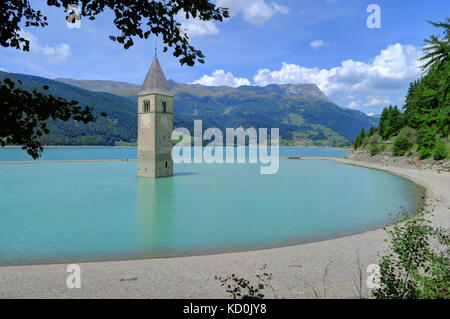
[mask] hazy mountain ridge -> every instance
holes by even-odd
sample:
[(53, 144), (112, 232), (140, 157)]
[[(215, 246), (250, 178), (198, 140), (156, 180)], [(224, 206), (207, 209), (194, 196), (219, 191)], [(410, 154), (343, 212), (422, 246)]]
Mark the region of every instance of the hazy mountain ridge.
[(125, 82), (121, 82), (98, 80), (80, 80), (68, 78), (57, 78), (53, 80), (60, 82), (87, 90), (91, 91), (111, 93), (112, 94), (122, 96), (134, 96), (138, 93), (140, 86), (135, 84)]
[[(260, 127), (279, 127), (283, 138), (290, 141), (312, 142), (314, 143), (340, 145), (354, 139), (362, 127), (369, 129), (371, 125), (376, 125), (377, 121), (361, 112), (341, 107), (332, 102), (315, 84), (283, 85), (269, 85), (265, 87), (249, 86), (243, 86), (235, 88), (225, 86), (211, 87), (198, 84), (184, 84), (169, 80), (168, 82), (175, 96), (175, 110), (176, 114), (188, 120), (201, 119), (210, 124), (220, 128), (245, 126)], [(128, 97), (136, 101), (140, 85), (122, 82), (100, 81), (57, 79), (72, 85), (79, 85), (97, 91), (105, 91), (115, 94)]]
[[(175, 127), (185, 127), (192, 130), (194, 120), (203, 119), (204, 128), (213, 126), (223, 129), (230, 127), (280, 128), (280, 133), (284, 142), (303, 144), (332, 145), (342, 145), (351, 141), (359, 132), (362, 126), (368, 129), (377, 122), (361, 112), (340, 107), (329, 100), (315, 84), (289, 85), (270, 85), (265, 87), (245, 86), (235, 88), (223, 86), (219, 87), (209, 87), (197, 84), (184, 84), (169, 80), (169, 84), (174, 94), (175, 104)], [(90, 145), (113, 145), (118, 141), (132, 142), (136, 140), (137, 128), (137, 96), (140, 86), (132, 83), (96, 80), (58, 79), (54, 80), (28, 75), (0, 72), (0, 79), (8, 77), (15, 81), (22, 80), (24, 89), (31, 90), (47, 84), (50, 88), (48, 93), (68, 99), (79, 101), (81, 105), (94, 105), (96, 112), (107, 112), (109, 117), (86, 126), (73, 122), (51, 122), (51, 133), (42, 140), (47, 144)]]
[[(271, 91), (278, 94), (304, 96), (311, 100), (319, 100), (331, 102), (325, 94), (314, 84), (302, 84), (296, 85), (292, 84), (280, 85), (269, 85), (265, 87), (247, 86), (243, 86), (236, 88), (225, 86), (220, 86), (214, 87), (197, 84), (185, 84), (177, 82), (173, 80), (168, 80), (168, 83), (174, 94), (182, 92), (187, 92), (199, 96), (213, 96), (233, 93), (237, 89), (243, 89), (247, 88), (253, 91), (258, 91), (259, 87), (261, 92)], [(141, 86), (140, 85), (126, 82), (120, 82), (100, 80), (82, 80), (67, 78), (57, 78), (53, 80), (60, 82), (79, 87), (88, 90), (98, 92), (105, 92), (126, 97), (137, 96)]]

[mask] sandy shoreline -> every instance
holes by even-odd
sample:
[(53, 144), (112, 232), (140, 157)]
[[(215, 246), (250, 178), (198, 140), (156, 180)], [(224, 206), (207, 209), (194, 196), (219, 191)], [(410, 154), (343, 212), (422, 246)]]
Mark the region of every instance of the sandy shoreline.
[[(82, 289), (68, 289), (66, 285), (67, 276), (66, 265), (51, 265), (0, 267), (0, 298), (217, 298), (228, 297), (224, 290), (214, 278), (215, 275), (223, 276), (234, 273), (251, 280), (261, 267), (267, 263), (267, 271), (274, 273), (272, 284), (277, 298), (315, 298), (315, 292), (321, 297), (334, 298), (351, 298), (359, 295), (355, 286), (358, 271), (357, 262), (359, 258), (365, 281), (368, 275), (365, 271), (368, 265), (378, 263), (377, 253), (387, 247), (384, 241), (386, 234), (384, 230), (376, 230), (348, 237), (288, 247), (246, 252), (217, 255), (112, 262), (80, 263), (82, 274)], [(450, 173), (446, 172), (439, 174), (434, 170), (424, 170), (386, 166), (337, 158), (337, 162), (384, 170), (411, 180), (426, 189), (428, 202), (436, 207), (431, 219), (434, 224), (450, 228)], [(328, 277), (323, 281), (323, 275), (328, 264)], [(273, 297), (271, 290), (266, 290), (266, 297)], [(363, 296), (367, 296), (368, 291), (364, 283)]]

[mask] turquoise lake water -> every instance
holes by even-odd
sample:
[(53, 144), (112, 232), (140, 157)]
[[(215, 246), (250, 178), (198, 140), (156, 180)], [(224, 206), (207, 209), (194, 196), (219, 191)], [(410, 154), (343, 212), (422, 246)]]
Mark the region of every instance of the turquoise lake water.
[[(0, 164), (0, 265), (54, 263), (178, 256), (237, 251), (289, 245), (338, 237), (384, 226), (397, 218), (400, 211), (417, 208), (423, 191), (420, 187), (404, 179), (384, 172), (339, 164), (333, 161), (307, 161), (281, 160), (278, 175), (259, 175), (260, 164), (175, 164), (175, 177), (157, 180), (136, 178), (137, 162), (40, 164)], [(52, 156), (58, 159), (65, 155), (55, 152)], [(4, 150), (0, 150), (0, 158), (5, 159)]]
[[(137, 148), (118, 148), (104, 147), (82, 148), (73, 147), (75, 148), (47, 148), (38, 160), (42, 160), (46, 161), (51, 160), (95, 160), (118, 159), (137, 159)], [(279, 152), (281, 157), (301, 156), (304, 157), (343, 157), (347, 155), (347, 151), (342, 149), (316, 148), (308, 148), (282, 147)], [(26, 152), (19, 148), (7, 148), (5, 149), (0, 149), (0, 161), (30, 161), (32, 159)]]

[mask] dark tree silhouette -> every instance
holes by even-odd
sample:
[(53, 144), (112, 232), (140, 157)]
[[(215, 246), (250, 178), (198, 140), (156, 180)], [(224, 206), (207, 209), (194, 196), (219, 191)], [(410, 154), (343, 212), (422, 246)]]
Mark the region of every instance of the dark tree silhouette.
[[(78, 106), (76, 101), (68, 101), (62, 98), (56, 98), (51, 95), (45, 95), (36, 89), (31, 93), (20, 88), (16, 88), (16, 84), (9, 79), (5, 79), (2, 84), (0, 80), (0, 94), (1, 98), (0, 117), (1, 124), (0, 129), (0, 145), (4, 146), (7, 144), (21, 144), (34, 159), (38, 158), (42, 148), (39, 141), (39, 137), (49, 133), (46, 122), (48, 119), (67, 121), (72, 118), (77, 121), (88, 123), (94, 121), (93, 108)], [(45, 85), (42, 89), (46, 91), (49, 87)], [(19, 86), (22, 81), (18, 81)]]
[[(133, 0), (47, 0), (47, 5), (61, 8), (65, 10), (71, 4), (78, 4), (81, 12), (81, 16), (92, 20), (106, 10), (112, 10), (115, 15), (114, 23), (120, 34), (110, 35), (110, 39), (119, 43), (127, 50), (134, 44), (133, 39), (137, 37), (143, 39), (147, 39), (151, 36), (161, 36), (164, 44), (164, 52), (168, 51), (168, 47), (173, 48), (173, 55), (179, 59), (181, 65), (193, 66), (196, 62), (204, 63), (204, 54), (190, 45), (188, 36), (177, 19), (178, 14), (184, 14), (186, 19), (195, 18), (205, 21), (222, 21), (229, 16), (228, 10), (224, 8), (218, 8), (209, 0), (163, 0), (155, 1)], [(50, 119), (66, 121), (71, 119), (87, 123), (95, 121), (97, 117), (93, 113), (93, 107), (80, 107), (77, 102), (45, 95), (39, 90), (35, 90), (31, 93), (16, 87), (21, 83), (14, 83), (7, 78), (0, 85), (0, 147), (9, 144), (21, 144), (33, 158), (38, 158), (42, 151), (40, 136), (49, 132), (45, 122)], [(39, 10), (34, 9), (28, 0), (8, 0), (0, 2), (0, 45), (4, 47), (10, 47), (29, 52), (30, 46), (29, 41), (21, 36), (22, 26), (28, 27), (45, 27), (49, 24), (47, 17)]]

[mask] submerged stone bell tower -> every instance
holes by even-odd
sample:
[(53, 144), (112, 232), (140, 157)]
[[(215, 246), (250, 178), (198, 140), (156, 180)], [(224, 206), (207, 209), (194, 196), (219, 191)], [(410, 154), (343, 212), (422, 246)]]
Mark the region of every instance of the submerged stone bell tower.
[(171, 136), (173, 129), (173, 96), (160, 65), (156, 55), (144, 82), (138, 95), (138, 177), (159, 178), (173, 176), (173, 163), (171, 154), (172, 148)]

